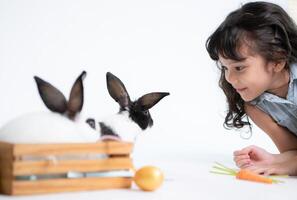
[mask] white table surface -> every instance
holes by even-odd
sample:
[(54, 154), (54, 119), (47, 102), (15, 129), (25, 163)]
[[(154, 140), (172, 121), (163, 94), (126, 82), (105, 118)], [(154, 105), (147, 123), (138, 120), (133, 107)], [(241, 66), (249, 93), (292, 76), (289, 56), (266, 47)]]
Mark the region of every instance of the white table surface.
[[(165, 180), (162, 186), (157, 190), (153, 192), (145, 192), (141, 191), (133, 184), (131, 189), (108, 190), (75, 192), (27, 196), (8, 196), (0, 195), (0, 200), (47, 200), (72, 199), (95, 200), (135, 200), (166, 200), (185, 199), (189, 200), (206, 199), (214, 200), (223, 199), (233, 200), (238, 199), (242, 200), (261, 199), (269, 200), (292, 199), (297, 199), (297, 177), (283, 178), (284, 183), (276, 184), (263, 184), (237, 180), (233, 176), (217, 175), (208, 173), (215, 161), (217, 161), (231, 167), (235, 167), (231, 156), (215, 154), (203, 154), (199, 155), (195, 155), (182, 158), (174, 158), (174, 156), (163, 158), (161, 157), (151, 162), (162, 169), (165, 175)], [(138, 167), (147, 164), (147, 161), (138, 159), (139, 160), (134, 164)]]

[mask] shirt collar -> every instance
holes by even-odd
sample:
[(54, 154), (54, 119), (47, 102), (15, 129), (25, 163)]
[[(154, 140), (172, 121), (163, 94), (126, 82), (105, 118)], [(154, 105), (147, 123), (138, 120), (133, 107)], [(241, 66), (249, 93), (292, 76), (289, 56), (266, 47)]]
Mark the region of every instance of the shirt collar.
[(295, 63), (291, 65), (290, 68), (290, 85), (291, 83), (292, 82), (297, 79), (297, 63)]
[(288, 88), (287, 99), (288, 100), (294, 102), (295, 100), (294, 87), (293, 83), (297, 80), (297, 63), (293, 63), (292, 65), (291, 63), (290, 70), (290, 80)]

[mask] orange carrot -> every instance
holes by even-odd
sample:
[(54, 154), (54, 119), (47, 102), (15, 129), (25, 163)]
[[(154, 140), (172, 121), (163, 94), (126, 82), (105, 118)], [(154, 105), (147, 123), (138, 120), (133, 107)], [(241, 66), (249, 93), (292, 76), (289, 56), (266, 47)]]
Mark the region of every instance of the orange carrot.
[(282, 181), (274, 179), (260, 175), (248, 170), (243, 169), (237, 170), (229, 168), (221, 164), (216, 162), (216, 164), (210, 172), (215, 174), (228, 175), (234, 176), (238, 179), (243, 180), (253, 181), (258, 182), (270, 184), (275, 183), (281, 183)]
[(248, 170), (242, 169), (240, 170), (236, 173), (236, 178), (238, 179), (252, 181), (264, 183), (271, 184), (273, 183), (273, 179), (257, 174)]

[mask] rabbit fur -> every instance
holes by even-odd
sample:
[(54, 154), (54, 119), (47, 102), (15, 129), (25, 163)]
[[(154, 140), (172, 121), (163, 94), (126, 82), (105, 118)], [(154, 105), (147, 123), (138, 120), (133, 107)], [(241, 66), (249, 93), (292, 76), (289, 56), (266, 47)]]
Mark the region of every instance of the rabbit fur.
[(105, 117), (100, 121), (90, 118), (85, 121), (79, 119), (79, 114), (82, 109), (84, 100), (84, 92), (83, 81), (87, 73), (83, 71), (73, 84), (68, 101), (60, 91), (49, 83), (36, 76), (34, 78), (36, 82), (40, 96), (46, 106), (51, 112), (39, 112), (26, 114), (10, 121), (0, 129), (0, 140), (5, 142), (18, 143), (72, 143), (95, 142), (99, 140), (118, 140), (130, 142), (134, 142), (137, 135), (142, 131), (153, 125), (153, 121), (150, 114), (149, 109), (170, 93), (164, 92), (155, 92), (144, 95), (135, 101), (131, 101), (128, 93), (124, 85), (120, 79), (108, 71), (106, 77), (108, 91), (111, 97), (119, 104), (120, 108), (118, 113)]

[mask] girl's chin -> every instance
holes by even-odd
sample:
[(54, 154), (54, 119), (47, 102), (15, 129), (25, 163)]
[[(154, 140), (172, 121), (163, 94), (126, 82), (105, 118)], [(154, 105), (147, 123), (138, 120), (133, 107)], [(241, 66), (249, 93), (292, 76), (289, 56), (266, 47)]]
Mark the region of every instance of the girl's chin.
[(255, 97), (244, 95), (240, 95), (242, 99), (246, 102), (247, 102), (251, 101), (255, 99)]

